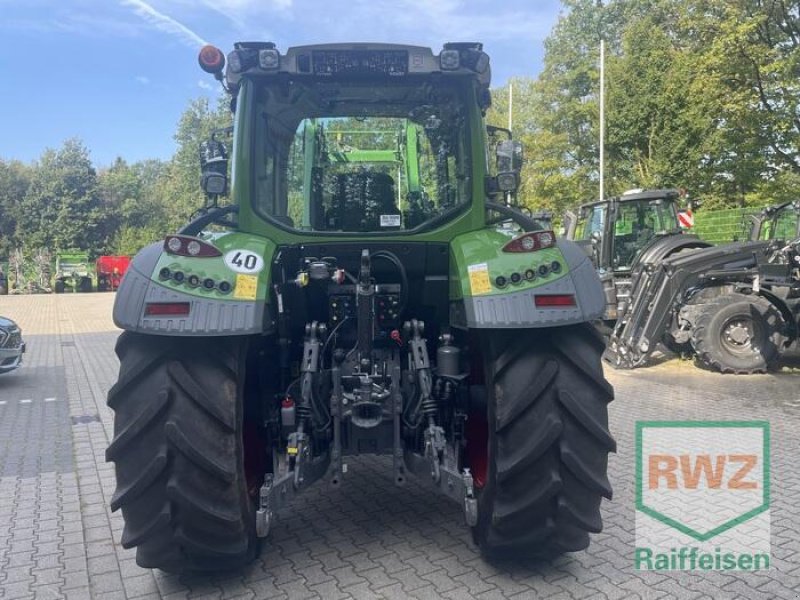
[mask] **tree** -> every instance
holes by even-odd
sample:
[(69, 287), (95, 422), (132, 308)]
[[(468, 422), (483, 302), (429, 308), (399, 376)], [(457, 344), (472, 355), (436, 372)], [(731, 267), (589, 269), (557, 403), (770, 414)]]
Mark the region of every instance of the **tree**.
[(27, 191), (30, 181), (30, 168), (18, 161), (8, 161), (0, 160), (0, 263), (7, 260), (18, 241), (15, 236), (20, 204)]
[(69, 139), (57, 150), (47, 149), (39, 161), (32, 166), (30, 184), (20, 205), (16, 235), (28, 246), (45, 247), (57, 250), (75, 249), (90, 250), (100, 246), (103, 241), (101, 223), (103, 219), (102, 209), (97, 192), (97, 176), (90, 159), (88, 149), (78, 139)]
[(165, 172), (160, 180), (159, 193), (169, 199), (170, 210), (167, 215), (168, 224), (175, 229), (181, 224), (196, 210), (202, 206), (205, 200), (200, 185), (199, 145), (209, 138), (214, 130), (232, 126), (232, 117), (228, 107), (227, 99), (221, 98), (218, 102), (216, 108), (212, 110), (206, 98), (200, 98), (191, 102), (181, 117), (174, 138), (178, 145), (177, 151), (167, 166)]

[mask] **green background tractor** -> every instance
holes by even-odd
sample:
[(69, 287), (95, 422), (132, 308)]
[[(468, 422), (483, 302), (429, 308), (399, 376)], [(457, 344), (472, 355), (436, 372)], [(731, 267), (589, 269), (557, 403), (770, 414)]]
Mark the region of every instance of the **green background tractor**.
[(89, 261), (89, 257), (87, 253), (75, 252), (61, 252), (56, 255), (56, 263), (53, 287), (54, 293), (64, 293), (65, 291), (82, 292), (91, 292), (93, 288), (93, 266)]
[[(215, 136), (201, 148), (201, 183), (210, 201), (201, 215), (177, 233), (141, 251), (134, 259), (115, 298), (114, 321), (125, 331), (117, 341), (121, 372), (107, 399), (115, 414), (115, 436), (106, 454), (115, 464), (117, 487), (110, 506), (124, 516), (123, 547), (136, 548), (138, 565), (174, 571), (236, 568), (252, 559), (281, 511), (314, 482), (345, 485), (348, 456), (380, 454), (398, 487), (422, 480), (459, 503), (477, 544), (486, 556), (546, 556), (586, 548), (590, 533), (601, 531), (600, 500), (611, 497), (606, 456), (616, 445), (608, 430), (607, 405), (614, 393), (602, 372), (603, 341), (589, 322), (601, 316), (605, 305), (601, 283), (588, 256), (574, 243), (560, 239), (513, 205), (522, 157), (509, 132), (484, 126), (484, 113), (490, 102), (490, 59), (476, 43), (447, 44), (438, 55), (423, 47), (380, 44), (338, 44), (295, 47), (282, 54), (270, 43), (238, 43), (228, 57), (209, 45), (200, 52), (200, 66), (223, 83), (235, 107), (231, 181), (227, 174), (228, 148)], [(230, 190), (230, 204), (217, 203)]]

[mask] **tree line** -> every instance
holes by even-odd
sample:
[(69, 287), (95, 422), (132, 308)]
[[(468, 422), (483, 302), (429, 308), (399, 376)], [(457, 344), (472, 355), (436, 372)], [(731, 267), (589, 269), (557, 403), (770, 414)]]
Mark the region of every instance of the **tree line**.
[[(614, 195), (631, 188), (684, 187), (691, 197), (702, 200), (706, 208), (760, 205), (797, 198), (800, 162), (800, 0), (565, 0), (562, 15), (546, 41), (543, 70), (537, 78), (513, 80), (513, 130), (525, 146), (526, 160), (521, 198), (528, 206), (558, 210), (597, 198), (599, 173), (599, 50), (601, 37), (606, 42), (606, 195)], [(507, 121), (508, 87), (496, 90), (489, 120), (502, 127)]]
[(0, 264), (8, 260), (12, 253), (21, 251), (27, 259), (36, 256), (44, 249), (50, 253), (77, 250), (89, 252), (92, 257), (105, 254), (134, 254), (142, 247), (177, 229), (204, 201), (199, 185), (199, 145), (215, 128), (228, 126), (232, 119), (226, 103), (221, 100), (214, 107), (205, 99), (198, 99), (190, 103), (180, 118), (175, 135), (177, 150), (170, 160), (146, 160), (130, 163), (119, 157), (108, 168), (96, 168), (91, 160), (89, 148), (79, 139), (69, 139), (56, 149), (46, 149), (37, 160), (28, 164), (15, 160), (0, 159)]
[[(800, 168), (800, 0), (563, 0), (563, 12), (545, 43), (544, 66), (538, 77), (513, 79), (513, 130), (526, 152), (520, 199), (531, 208), (560, 211), (597, 197), (599, 172), (599, 40), (606, 42), (606, 193), (610, 196), (631, 188), (678, 187), (711, 207), (753, 206), (796, 198)], [(172, 159), (129, 163), (120, 157), (109, 168), (94, 168), (88, 148), (78, 140), (68, 140), (60, 148), (47, 150), (32, 164), (0, 159), (0, 262), (6, 259), (13, 248), (62, 250), (83, 249), (93, 254), (132, 253), (178, 227), (203, 201), (199, 186), (198, 145), (215, 128), (230, 125), (230, 115), (225, 100), (212, 107), (206, 100), (194, 100), (180, 118), (175, 135), (177, 149)], [(494, 90), (488, 122), (502, 126), (507, 122), (508, 85)]]

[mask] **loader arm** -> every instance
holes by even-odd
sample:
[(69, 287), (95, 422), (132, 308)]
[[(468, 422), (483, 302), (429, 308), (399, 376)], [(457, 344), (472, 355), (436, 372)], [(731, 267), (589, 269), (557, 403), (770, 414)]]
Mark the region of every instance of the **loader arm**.
[(664, 336), (677, 310), (692, 300), (700, 290), (722, 284), (741, 283), (750, 284), (758, 274), (758, 264), (765, 261), (764, 256), (769, 246), (768, 242), (749, 242), (727, 246), (706, 248), (689, 254), (677, 255), (659, 261), (642, 263), (634, 274), (631, 293), (632, 300), (623, 314), (619, 318), (612, 334), (605, 357), (610, 364), (618, 368), (635, 368), (643, 364)]

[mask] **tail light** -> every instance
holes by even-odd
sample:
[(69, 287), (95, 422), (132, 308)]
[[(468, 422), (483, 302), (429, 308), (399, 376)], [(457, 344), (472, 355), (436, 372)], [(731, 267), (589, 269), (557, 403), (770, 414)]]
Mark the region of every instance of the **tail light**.
[(554, 247), (556, 240), (554, 232), (550, 230), (527, 233), (523, 234), (513, 239), (503, 246), (502, 251), (512, 253), (531, 252), (547, 248)]
[(165, 237), (164, 250), (169, 253), (175, 255), (191, 257), (216, 257), (221, 256), (221, 252), (213, 246), (194, 237), (178, 235), (174, 235)]
[(146, 303), (145, 308), (145, 316), (187, 316), (190, 312), (190, 302), (173, 302), (175, 303), (160, 302), (156, 303)]
[(536, 308), (547, 308), (551, 307), (556, 308), (571, 307), (576, 306), (575, 296), (571, 294), (564, 294), (560, 295), (554, 294), (548, 295), (535, 295), (534, 299)]

